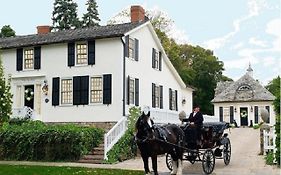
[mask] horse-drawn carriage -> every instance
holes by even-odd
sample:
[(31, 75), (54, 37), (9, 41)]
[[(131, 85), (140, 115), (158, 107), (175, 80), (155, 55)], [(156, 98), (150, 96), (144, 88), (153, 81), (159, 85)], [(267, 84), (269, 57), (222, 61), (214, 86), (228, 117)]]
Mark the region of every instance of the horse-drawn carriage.
[[(228, 128), (228, 123), (222, 122), (208, 122), (203, 124), (201, 131), (201, 138), (200, 145), (198, 145), (192, 140), (187, 137), (185, 141), (183, 160), (189, 161), (192, 165), (196, 162), (202, 162), (202, 165), (204, 173), (209, 174), (213, 172), (215, 165), (215, 159), (223, 159), (226, 166), (230, 163), (231, 153), (231, 146), (229, 138), (227, 133), (224, 133), (224, 130)], [(172, 170), (172, 157), (168, 152), (166, 155), (166, 162), (168, 169)], [(181, 128), (188, 137), (189, 131), (188, 125), (184, 126), (181, 126)], [(196, 144), (195, 147), (195, 150), (193, 144)]]
[(200, 131), (199, 144), (197, 143), (198, 139), (189, 138), (189, 132), (193, 125), (188, 123), (186, 125), (180, 126), (175, 124), (155, 125), (151, 123), (149, 118), (150, 114), (146, 114), (143, 112), (136, 122), (136, 128), (137, 130), (136, 139), (144, 164), (145, 173), (149, 174), (148, 158), (152, 157), (152, 165), (155, 175), (158, 175), (157, 168), (157, 155), (166, 154), (166, 161), (167, 167), (171, 170), (171, 174), (182, 175), (182, 161), (188, 160), (193, 164), (198, 161), (202, 162), (203, 172), (210, 175), (214, 169), (216, 159), (223, 159), (225, 164), (228, 165), (231, 157), (231, 146), (228, 134), (223, 132), (229, 127), (229, 124), (224, 122), (210, 122), (204, 123)]

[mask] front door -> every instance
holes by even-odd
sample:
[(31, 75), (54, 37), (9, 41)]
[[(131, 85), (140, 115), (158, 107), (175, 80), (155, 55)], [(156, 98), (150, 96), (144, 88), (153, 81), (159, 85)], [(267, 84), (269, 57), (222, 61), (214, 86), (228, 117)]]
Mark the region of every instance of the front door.
[(240, 108), (240, 116), (241, 126), (248, 126), (248, 108)]
[(24, 89), (24, 106), (31, 107), (29, 108), (34, 109), (34, 85), (26, 85)]

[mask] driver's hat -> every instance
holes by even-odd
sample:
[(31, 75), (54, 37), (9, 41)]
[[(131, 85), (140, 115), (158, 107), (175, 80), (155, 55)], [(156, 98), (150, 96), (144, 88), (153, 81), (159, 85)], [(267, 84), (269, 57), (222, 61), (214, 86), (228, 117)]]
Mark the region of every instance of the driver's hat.
[(150, 107), (148, 106), (144, 106), (142, 112), (143, 110), (143, 114), (147, 116), (150, 116)]

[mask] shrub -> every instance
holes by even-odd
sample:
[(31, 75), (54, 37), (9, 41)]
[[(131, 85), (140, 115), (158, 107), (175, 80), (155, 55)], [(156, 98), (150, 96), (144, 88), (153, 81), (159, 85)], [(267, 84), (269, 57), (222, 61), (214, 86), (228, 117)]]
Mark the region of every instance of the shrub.
[(31, 119), (26, 117), (25, 118), (21, 118), (20, 117), (16, 118), (10, 118), (9, 120), (9, 124), (14, 125), (23, 125), (21, 124), (26, 123), (30, 121), (31, 121)]
[(131, 107), (129, 111), (128, 124), (128, 128), (124, 135), (120, 139), (107, 154), (108, 160), (107, 159), (106, 163), (114, 163), (120, 161), (122, 161), (135, 157), (137, 153), (137, 146), (134, 140), (135, 124), (137, 120), (140, 115), (140, 108), (135, 107)]
[(267, 153), (265, 157), (266, 163), (268, 165), (273, 165), (274, 163), (274, 155), (272, 151), (271, 151)]
[(72, 160), (76, 160), (80, 158), (84, 154), (88, 153), (92, 148), (96, 146), (100, 143), (102, 139), (103, 131), (99, 129), (95, 128), (83, 127), (75, 125), (47, 125), (40, 121), (29, 121), (21, 123), (21, 125), (5, 123), (0, 130), (0, 147), (2, 151), (1, 156), (2, 159), (13, 160), (44, 160), (49, 161)]
[(276, 151), (275, 155), (276, 161), (278, 166), (280, 167), (280, 114), (276, 116), (275, 132), (276, 136)]

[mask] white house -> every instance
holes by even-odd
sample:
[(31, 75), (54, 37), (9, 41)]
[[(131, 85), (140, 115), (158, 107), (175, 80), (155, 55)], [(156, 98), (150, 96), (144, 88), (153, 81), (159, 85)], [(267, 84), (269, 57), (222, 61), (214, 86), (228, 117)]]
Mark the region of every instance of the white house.
[(269, 113), (269, 119), (268, 123), (274, 126), (275, 122), (275, 115), (272, 102), (276, 98), (256, 80), (253, 77), (253, 70), (250, 64), (246, 74), (241, 77), (240, 79), (235, 82), (219, 82), (215, 91), (215, 96), (212, 102), (214, 105), (214, 110), (215, 116), (219, 116), (220, 121), (224, 121), (233, 123), (234, 119), (239, 126), (248, 126), (252, 123), (253, 125), (261, 122), (261, 109), (267, 109)]
[[(13, 96), (13, 116), (29, 113), (35, 118), (47, 122), (72, 122), (95, 123), (104, 122), (115, 123), (128, 114), (128, 109), (132, 106), (150, 106), (155, 115), (155, 120), (178, 121), (178, 111), (192, 112), (192, 88), (187, 87), (169, 60), (151, 24), (144, 15), (144, 9), (139, 6), (131, 6), (131, 23), (128, 23), (54, 32), (50, 32), (50, 26), (37, 26), (38, 34), (36, 34), (0, 39), (1, 56), (5, 70), (6, 76), (10, 76)], [(168, 120), (167, 116), (173, 116)]]

